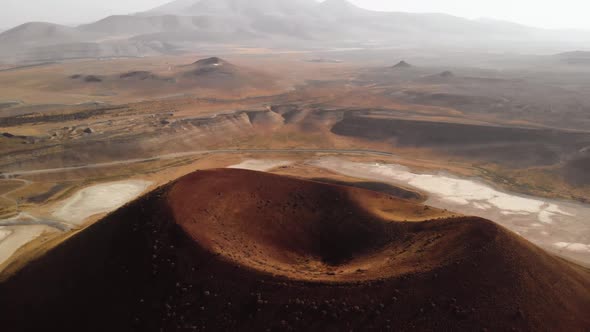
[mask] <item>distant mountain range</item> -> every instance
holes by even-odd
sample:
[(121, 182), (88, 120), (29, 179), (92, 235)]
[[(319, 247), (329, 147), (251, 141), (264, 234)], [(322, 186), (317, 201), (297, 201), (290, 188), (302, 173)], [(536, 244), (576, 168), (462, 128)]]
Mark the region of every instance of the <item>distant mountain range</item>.
[(310, 48), (327, 47), (359, 47), (379, 45), (405, 47), (453, 47), (457, 48), (504, 49), (515, 47), (560, 46), (563, 50), (590, 46), (590, 35), (582, 33), (536, 29), (507, 22), (488, 20), (470, 20), (443, 14), (418, 14), (369, 11), (358, 7), (345, 0), (329, 0), (319, 3), (315, 0), (177, 0), (145, 12), (129, 15), (111, 16), (93, 23), (70, 27), (50, 23), (34, 22), (24, 24), (0, 33), (0, 60), (7, 62), (30, 62), (81, 58), (146, 56), (194, 51), (203, 45), (232, 45), (266, 47)]
[(567, 52), (556, 55), (562, 62), (574, 65), (590, 65), (590, 52), (586, 51), (574, 51), (570, 52)]

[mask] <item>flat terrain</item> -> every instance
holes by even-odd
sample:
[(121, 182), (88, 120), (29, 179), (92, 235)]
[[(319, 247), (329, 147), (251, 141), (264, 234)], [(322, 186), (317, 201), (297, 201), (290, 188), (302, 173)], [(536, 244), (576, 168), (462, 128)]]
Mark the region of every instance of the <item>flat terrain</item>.
[(53, 217), (75, 224), (83, 222), (89, 217), (93, 215), (115, 210), (138, 196), (142, 193), (149, 187), (151, 183), (146, 181), (127, 181), (125, 182), (107, 183), (93, 186), (79, 191), (61, 206), (53, 213)]

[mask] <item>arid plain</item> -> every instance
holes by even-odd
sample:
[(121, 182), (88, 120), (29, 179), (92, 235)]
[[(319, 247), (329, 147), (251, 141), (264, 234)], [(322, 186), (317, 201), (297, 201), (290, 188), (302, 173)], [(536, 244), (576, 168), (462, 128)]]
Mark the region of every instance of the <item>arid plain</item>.
[[(319, 52), (274, 52), (276, 56), (268, 57), (269, 50), (226, 50), (224, 58), (201, 55), (139, 59), (82, 60), (7, 69), (0, 72), (1, 131), (2, 209), (2, 255), (5, 267), (42, 243), (84, 227), (90, 221), (144, 192), (197, 169), (231, 166), (250, 159), (289, 161), (266, 170), (303, 177), (335, 179), (346, 175), (349, 182), (371, 181), (406, 187), (421, 194), (422, 200), (433, 199), (432, 189), (444, 184), (434, 182), (420, 186), (388, 175), (342, 171), (347, 163), (403, 165), (418, 175), (437, 174), (473, 182), (497, 193), (511, 194), (470, 198), (477, 206), (464, 201), (438, 202), (439, 207), (460, 213), (490, 216), (488, 199), (526, 196), (544, 208), (501, 210), (491, 216), (503, 225), (514, 224), (513, 230), (536, 234), (532, 240), (551, 251), (587, 264), (590, 260), (590, 236), (586, 219), (588, 215), (590, 148), (587, 84), (582, 78), (588, 67), (567, 65), (549, 56), (523, 67), (517, 60), (500, 70), (482, 59), (480, 66), (458, 67), (450, 56), (446, 66), (421, 57), (412, 62), (411, 54), (380, 51), (366, 54), (351, 49)], [(100, 194), (110, 198), (104, 207), (87, 207), (85, 201), (105, 201)], [(67, 208), (90, 211), (71, 217)], [(537, 215), (537, 220), (524, 221), (527, 213)], [(331, 156), (329, 168), (321, 162)], [(558, 81), (551, 72), (561, 72)]]
[[(463, 54), (434, 59), (394, 50), (365, 51), (345, 50), (287, 52), (278, 50), (232, 48), (206, 54), (161, 57), (66, 61), (0, 70), (0, 274), (4, 280), (55, 246), (77, 235), (107, 214), (150, 191), (197, 170), (239, 168), (382, 192), (408, 204), (396, 211), (380, 210), (379, 218), (408, 222), (474, 216), (489, 219), (554, 255), (587, 269), (590, 261), (590, 66), (564, 63), (554, 56), (536, 57), (527, 62), (520, 58), (471, 58), (471, 63), (460, 65)], [(317, 262), (303, 260), (289, 266), (278, 253), (270, 271), (255, 257), (243, 264), (277, 275), (300, 278), (301, 271), (309, 270), (306, 280), (322, 282), (350, 281), (348, 276), (377, 263), (358, 261), (340, 271), (327, 271)], [(244, 248), (236, 248), (215, 249), (239, 261)], [(352, 279), (371, 280), (373, 272)], [(381, 205), (367, 199), (367, 208)]]

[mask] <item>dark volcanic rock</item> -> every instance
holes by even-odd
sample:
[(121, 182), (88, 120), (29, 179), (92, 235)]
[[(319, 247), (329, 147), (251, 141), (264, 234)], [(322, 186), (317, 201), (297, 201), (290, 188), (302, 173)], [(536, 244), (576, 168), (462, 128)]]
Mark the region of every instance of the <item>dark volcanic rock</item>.
[(102, 82), (103, 80), (102, 78), (94, 75), (89, 75), (84, 78), (84, 80), (85, 82), (90, 83), (95, 83)]
[(205, 66), (220, 65), (226, 62), (225, 61), (218, 57), (209, 57), (211, 58), (200, 59), (192, 64)]
[(148, 71), (134, 71), (132, 72), (124, 73), (119, 76), (122, 79), (130, 79), (143, 80), (154, 79), (158, 79), (158, 77), (154, 74)]
[(450, 71), (445, 71), (441, 73), (440, 72), (439, 76), (445, 78), (450, 78), (455, 77), (454, 73)]
[(413, 66), (405, 61), (404, 62), (403, 60), (396, 64), (397, 65), (392, 66), (392, 68), (401, 69), (408, 68), (412, 68)]
[[(370, 209), (395, 209), (410, 203), (374, 192), (283, 177), (257, 172), (224, 169), (201, 171), (188, 175), (137, 200), (68, 239), (0, 284), (0, 312), (3, 330), (14, 332), (25, 331), (341, 331), (387, 330), (412, 331), (511, 331), (585, 331), (590, 324), (590, 275), (588, 271), (550, 255), (494, 223), (478, 218), (467, 217), (407, 223), (382, 219)], [(365, 199), (378, 206), (360, 206)], [(351, 267), (361, 261), (365, 270)], [(290, 272), (289, 263), (299, 268)]]

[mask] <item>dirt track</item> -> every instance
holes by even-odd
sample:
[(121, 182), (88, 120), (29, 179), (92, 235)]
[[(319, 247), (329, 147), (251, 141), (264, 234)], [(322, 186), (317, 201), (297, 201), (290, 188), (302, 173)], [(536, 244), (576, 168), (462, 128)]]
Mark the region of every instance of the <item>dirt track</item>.
[(151, 161), (179, 158), (198, 155), (217, 154), (231, 154), (254, 153), (274, 154), (289, 153), (326, 153), (349, 154), (360, 154), (382, 156), (395, 156), (392, 153), (369, 150), (350, 150), (328, 149), (224, 149), (220, 150), (201, 150), (178, 153), (169, 154), (150, 157), (124, 160), (110, 162), (68, 167), (50, 169), (46, 169), (0, 173), (0, 176), (9, 179), (20, 176), (54, 173), (77, 170), (107, 167)]

